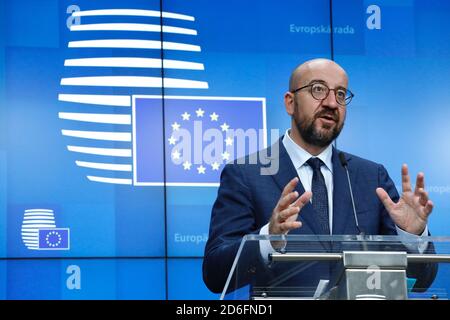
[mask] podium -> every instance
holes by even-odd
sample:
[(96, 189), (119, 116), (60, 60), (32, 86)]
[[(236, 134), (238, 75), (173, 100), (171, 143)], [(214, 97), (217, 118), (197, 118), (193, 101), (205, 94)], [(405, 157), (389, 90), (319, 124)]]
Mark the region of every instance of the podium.
[(221, 295), (221, 299), (230, 300), (238, 299), (267, 300), (377, 300), (435, 299), (450, 299), (450, 237), (420, 237), (357, 235), (289, 235), (285, 236), (247, 235), (242, 240)]

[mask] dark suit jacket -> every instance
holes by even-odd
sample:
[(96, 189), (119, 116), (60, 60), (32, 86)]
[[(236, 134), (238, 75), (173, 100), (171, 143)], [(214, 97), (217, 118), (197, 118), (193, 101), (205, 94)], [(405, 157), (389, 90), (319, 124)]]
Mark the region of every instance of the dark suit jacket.
[[(286, 184), (293, 178), (297, 176), (297, 172), (282, 142), (282, 137), (278, 142), (279, 154), (272, 154), (273, 146), (265, 154), (273, 161), (279, 161), (279, 169), (274, 175), (261, 175), (261, 169), (268, 163), (268, 159), (260, 159), (257, 164), (249, 164), (250, 157), (246, 158), (244, 164), (231, 163), (226, 165), (221, 174), (221, 182), (217, 197), (212, 210), (209, 238), (205, 248), (205, 255), (203, 265), (203, 280), (212, 292), (220, 292), (223, 288), (242, 239), (245, 234), (259, 234), (261, 228), (268, 222)], [(399, 195), (385, 168), (381, 165), (344, 152), (347, 163), (352, 185), (356, 209), (360, 226), (366, 235), (397, 235), (395, 225), (375, 192), (377, 187), (383, 187), (395, 202), (399, 200)], [(332, 160), (333, 168), (333, 235), (353, 235), (358, 234), (353, 213), (352, 205), (346, 173), (338, 158), (339, 151), (333, 148)], [(320, 230), (315, 220), (313, 206), (309, 203), (302, 208), (298, 218), (302, 223), (302, 227), (290, 232), (290, 234), (321, 234)], [(315, 277), (304, 276), (302, 285), (317, 285)], [(300, 195), (305, 191), (300, 182), (296, 189)], [(318, 267), (314, 269), (313, 273), (319, 273)]]

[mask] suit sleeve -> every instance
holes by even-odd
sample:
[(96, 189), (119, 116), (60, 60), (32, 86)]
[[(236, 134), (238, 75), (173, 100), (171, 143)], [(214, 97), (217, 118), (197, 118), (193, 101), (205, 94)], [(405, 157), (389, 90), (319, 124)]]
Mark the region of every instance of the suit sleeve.
[(239, 165), (227, 164), (222, 172), (220, 185), (217, 198), (212, 209), (209, 236), (205, 249), (205, 254), (203, 264), (203, 278), (205, 283), (210, 290), (217, 293), (222, 291), (244, 235), (253, 233), (258, 235), (259, 231), (255, 226), (254, 208), (252, 201), (251, 193), (245, 180), (245, 178)]

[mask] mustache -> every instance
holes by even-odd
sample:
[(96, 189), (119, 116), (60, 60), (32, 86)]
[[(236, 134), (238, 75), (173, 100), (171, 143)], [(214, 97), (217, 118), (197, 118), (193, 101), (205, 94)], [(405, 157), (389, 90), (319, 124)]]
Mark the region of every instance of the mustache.
[(321, 117), (326, 116), (331, 117), (334, 121), (338, 122), (339, 120), (339, 113), (330, 109), (324, 109), (316, 113), (315, 117), (314, 115), (314, 120), (315, 120)]

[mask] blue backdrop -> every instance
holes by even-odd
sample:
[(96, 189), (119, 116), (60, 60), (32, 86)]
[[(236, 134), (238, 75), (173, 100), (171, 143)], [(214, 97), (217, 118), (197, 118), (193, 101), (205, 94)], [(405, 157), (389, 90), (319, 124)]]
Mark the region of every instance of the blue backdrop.
[[(432, 235), (449, 235), (450, 152), (446, 140), (450, 135), (447, 123), (450, 76), (450, 4), (446, 1), (392, 1), (334, 0), (332, 9), (333, 33), (330, 32), (330, 1), (235, 0), (216, 2), (206, 1), (102, 0), (98, 1), (28, 0), (12, 1), (0, 0), (0, 299), (214, 299), (218, 297), (207, 290), (201, 279), (202, 255), (208, 232), (210, 211), (217, 192), (217, 180), (226, 158), (221, 152), (214, 154), (214, 161), (186, 159), (174, 165), (178, 143), (168, 140), (178, 131), (177, 126), (194, 134), (194, 123), (224, 132), (223, 126), (260, 129), (260, 134), (277, 128), (281, 134), (291, 125), (282, 100), (292, 68), (305, 60), (317, 57), (333, 58), (348, 71), (351, 89), (356, 95), (348, 109), (346, 125), (337, 142), (339, 148), (384, 164), (399, 186), (401, 163), (408, 163), (413, 174), (424, 170), (428, 189), (435, 206), (429, 225)], [(141, 9), (140, 13), (112, 15), (95, 9)], [(219, 144), (229, 154), (237, 151), (224, 142)], [(139, 96), (153, 103), (139, 104), (132, 96)], [(46, 227), (60, 233), (37, 234)], [(258, 149), (272, 141), (269, 133), (267, 143), (262, 137)]]

